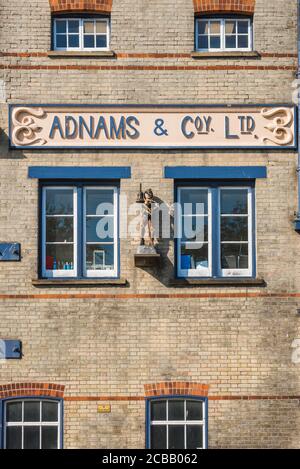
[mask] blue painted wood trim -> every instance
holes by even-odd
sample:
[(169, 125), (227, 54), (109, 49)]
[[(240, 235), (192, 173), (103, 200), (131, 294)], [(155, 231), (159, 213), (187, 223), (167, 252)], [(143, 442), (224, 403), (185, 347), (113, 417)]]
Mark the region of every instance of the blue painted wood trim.
[(256, 278), (257, 271), (256, 250), (256, 242), (257, 244), (256, 235), (256, 197), (255, 188), (253, 187), (251, 188), (252, 208), (252, 215), (251, 213), (252, 219), (252, 278)]
[[(219, 264), (221, 257), (220, 231), (220, 222), (218, 209), (219, 205), (219, 190), (218, 186), (211, 187), (212, 195), (212, 218), (211, 222), (212, 226), (212, 244), (211, 248), (212, 252), (212, 257), (211, 261), (212, 265), (212, 278), (219, 278)], [(176, 269), (178, 270), (179, 265)]]
[[(88, 278), (83, 276), (83, 196), (83, 187), (88, 187), (99, 182), (93, 178), (93, 180), (83, 181), (78, 182), (77, 180), (71, 181), (66, 180), (64, 181), (55, 179), (45, 180), (39, 180), (39, 242), (38, 246), (39, 252), (39, 257), (38, 270), (39, 278), (43, 279), (42, 258), (43, 241), (42, 236), (42, 221), (43, 217), (42, 204), (43, 188), (46, 186), (67, 185), (71, 187), (76, 186), (78, 191), (77, 200), (77, 210), (78, 228), (77, 235), (78, 239), (77, 246), (78, 244), (77, 257), (77, 277), (57, 277), (58, 279), (63, 280), (74, 279), (79, 280)], [(117, 188), (118, 199), (117, 203), (118, 231), (117, 235), (118, 243), (117, 253), (118, 257), (118, 265), (117, 276), (113, 276), (101, 277), (102, 280), (109, 279), (119, 279), (120, 277), (121, 262), (120, 233), (120, 182), (107, 180), (107, 181), (101, 181), (101, 186), (112, 185)], [(98, 280), (100, 277), (87, 277), (91, 280), (93, 279)]]
[(120, 179), (131, 178), (131, 167), (123, 166), (125, 167), (66, 167), (33, 166), (28, 169), (28, 178), (45, 179), (57, 179), (55, 180), (64, 179), (92, 180), (99, 179)]
[(63, 449), (64, 441), (64, 398), (59, 398), (48, 396), (25, 396), (19, 395), (21, 396), (16, 396), (0, 399), (0, 449), (4, 449), (4, 429), (5, 425), (4, 418), (4, 407), (5, 403), (15, 400), (23, 400), (21, 401), (28, 400), (51, 400), (60, 403), (60, 409), (59, 407), (60, 413), (60, 449)]
[(174, 167), (165, 167), (165, 172), (164, 177), (171, 179), (220, 179), (224, 180), (229, 179), (248, 179), (267, 178), (267, 168), (264, 166), (217, 166), (213, 167), (193, 166), (176, 166)]
[[(178, 204), (178, 188), (183, 187), (196, 186), (200, 188), (209, 186), (212, 191), (212, 250), (213, 254), (212, 259), (212, 273), (211, 277), (193, 277), (193, 279), (201, 279), (224, 278), (220, 276), (219, 261), (221, 255), (220, 248), (220, 222), (218, 216), (215, 215), (218, 214), (217, 206), (219, 206), (218, 197), (218, 189), (221, 185), (222, 187), (233, 186), (242, 187), (251, 189), (252, 205), (252, 272), (251, 276), (243, 278), (256, 278), (256, 209), (255, 186), (255, 180), (253, 179), (246, 182), (238, 180), (227, 180), (223, 181), (213, 180), (208, 181), (206, 180), (193, 181), (188, 179), (184, 180), (175, 179), (174, 184), (174, 202)], [(178, 238), (175, 238), (175, 245), (174, 249), (175, 255), (175, 277), (179, 279), (187, 277), (179, 274), (178, 256), (177, 256), (179, 247)], [(300, 230), (300, 220), (299, 222), (299, 232)], [(242, 277), (232, 277), (235, 278), (240, 278)]]
[(164, 395), (149, 397), (147, 397), (146, 402), (146, 431), (145, 435), (146, 445), (146, 449), (151, 449), (150, 426), (151, 428), (151, 402), (157, 400), (164, 400), (179, 399), (188, 400), (186, 399), (194, 400), (198, 400), (204, 402), (205, 414), (205, 434), (204, 449), (208, 449), (208, 397), (189, 395), (179, 395)]

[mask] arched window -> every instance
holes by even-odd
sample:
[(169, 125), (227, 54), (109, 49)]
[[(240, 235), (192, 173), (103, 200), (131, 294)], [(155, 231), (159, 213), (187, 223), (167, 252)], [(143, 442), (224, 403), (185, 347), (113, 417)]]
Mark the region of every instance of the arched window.
[(184, 397), (180, 396), (170, 396), (168, 397), (160, 397), (149, 399), (147, 403), (148, 424), (147, 433), (147, 447), (153, 449), (202, 449), (207, 448), (207, 399), (199, 397), (191, 396)]
[(104, 51), (108, 51), (110, 46), (110, 15), (112, 7), (112, 0), (49, 0), (52, 16), (53, 23), (52, 28), (52, 49), (59, 51), (83, 52)]
[(248, 52), (253, 50), (253, 18), (256, 0), (229, 0), (225, 1), (221, 0), (193, 0), (195, 15), (195, 50), (202, 52)]
[(3, 438), (4, 448), (9, 449), (60, 449), (62, 446), (62, 401), (57, 399), (45, 398), (16, 398), (3, 401)]

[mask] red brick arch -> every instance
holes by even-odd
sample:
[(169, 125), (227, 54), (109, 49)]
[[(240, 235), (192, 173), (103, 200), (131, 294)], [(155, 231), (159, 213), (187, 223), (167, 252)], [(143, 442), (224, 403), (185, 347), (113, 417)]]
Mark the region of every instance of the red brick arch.
[(112, 9), (112, 0), (49, 0), (52, 13), (79, 12), (84, 12), (105, 13), (110, 13)]
[(219, 13), (232, 13), (253, 14), (255, 9), (255, 0), (193, 0), (195, 12), (196, 14)]
[(12, 397), (35, 396), (45, 396), (50, 397), (63, 398), (65, 386), (57, 384), (49, 383), (12, 383), (8, 384), (0, 385), (0, 399)]
[(151, 384), (145, 384), (144, 387), (146, 397), (160, 396), (165, 395), (165, 396), (172, 395), (186, 395), (206, 397), (208, 395), (209, 385), (192, 382), (166, 381), (168, 382), (163, 382)]

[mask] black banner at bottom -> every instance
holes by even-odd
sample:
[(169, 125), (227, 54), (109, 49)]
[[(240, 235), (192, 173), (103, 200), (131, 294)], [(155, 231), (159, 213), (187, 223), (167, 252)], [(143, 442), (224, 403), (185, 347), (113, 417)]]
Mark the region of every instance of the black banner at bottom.
[[(57, 469), (61, 467), (109, 467), (113, 466), (127, 468), (154, 467), (160, 464), (173, 466), (177, 465), (196, 467), (195, 465), (214, 462), (223, 464), (228, 461), (231, 464), (237, 461), (239, 469), (242, 464), (259, 461), (261, 462), (264, 457), (262, 450), (246, 451), (246, 461), (245, 459), (245, 450), (187, 450), (177, 451), (165, 450), (161, 451), (147, 450), (106, 450), (4, 450), (0, 451), (0, 461), (1, 467), (7, 461), (10, 465), (15, 464), (28, 462), (31, 467), (44, 467), (50, 464), (57, 464)], [(274, 451), (268, 451), (266, 456), (270, 464), (270, 457), (273, 452), (277, 463), (281, 461), (287, 464), (287, 451), (276, 450)], [(293, 453), (290, 457), (296, 457)]]

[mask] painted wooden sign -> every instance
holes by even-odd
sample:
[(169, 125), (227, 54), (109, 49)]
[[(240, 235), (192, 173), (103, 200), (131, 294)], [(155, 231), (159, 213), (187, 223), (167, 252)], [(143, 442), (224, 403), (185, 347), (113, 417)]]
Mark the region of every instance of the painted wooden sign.
[(165, 149), (176, 148), (186, 149), (193, 148), (205, 149), (224, 148), (259, 148), (296, 149), (296, 126), (295, 107), (282, 105), (269, 106), (121, 106), (33, 105), (10, 105), (10, 147), (15, 148), (37, 148), (41, 149), (56, 148), (130, 149), (141, 148)]

